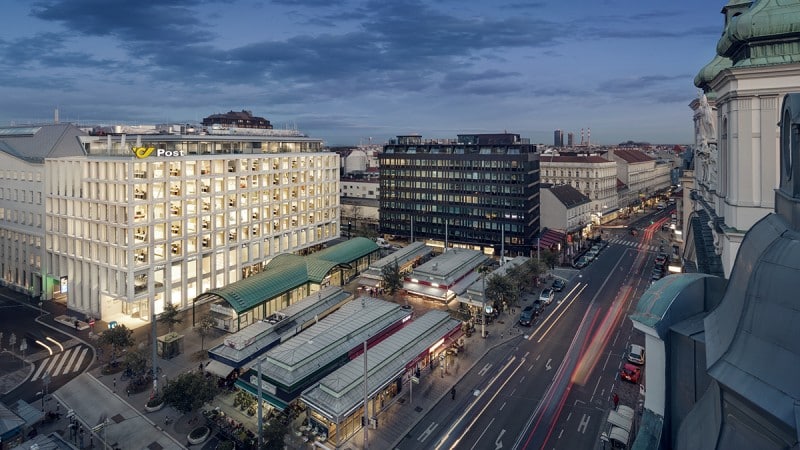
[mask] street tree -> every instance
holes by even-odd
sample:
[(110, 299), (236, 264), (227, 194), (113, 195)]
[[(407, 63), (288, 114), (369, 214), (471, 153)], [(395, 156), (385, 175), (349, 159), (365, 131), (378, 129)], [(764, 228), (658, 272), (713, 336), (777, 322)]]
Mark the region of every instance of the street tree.
[(167, 302), (162, 313), (158, 317), (158, 322), (167, 325), (170, 333), (172, 333), (174, 325), (182, 323), (182, 320), (178, 316), (180, 313), (177, 306), (174, 304)]
[(111, 345), (111, 355), (110, 362), (114, 362), (117, 356), (121, 350), (130, 347), (134, 345), (134, 341), (132, 335), (134, 331), (129, 329), (124, 325), (118, 325), (106, 331), (100, 336), (99, 341), (101, 345)]
[(201, 351), (205, 350), (204, 349), (204, 342), (205, 338), (209, 336), (213, 333), (216, 321), (212, 315), (209, 313), (202, 316), (197, 324), (195, 328), (195, 332), (201, 337)]
[(263, 439), (264, 443), (262, 447), (266, 450), (283, 450), (285, 447), (284, 441), (286, 435), (289, 431), (289, 426), (288, 421), (282, 420), (269, 420), (263, 430)]
[(486, 278), (486, 300), (493, 303), (495, 307), (501, 307), (505, 304), (515, 304), (519, 297), (519, 292), (517, 284), (508, 276), (493, 274)]
[(382, 269), (382, 281), (383, 285), (392, 296), (397, 291), (402, 288), (403, 282), (403, 278), (396, 258), (393, 263), (385, 265)]
[(216, 380), (212, 377), (206, 377), (203, 373), (196, 371), (190, 371), (181, 374), (174, 378), (169, 380), (163, 390), (163, 396), (165, 403), (172, 406), (179, 411), (183, 413), (190, 413), (198, 409), (213, 399), (217, 392)]

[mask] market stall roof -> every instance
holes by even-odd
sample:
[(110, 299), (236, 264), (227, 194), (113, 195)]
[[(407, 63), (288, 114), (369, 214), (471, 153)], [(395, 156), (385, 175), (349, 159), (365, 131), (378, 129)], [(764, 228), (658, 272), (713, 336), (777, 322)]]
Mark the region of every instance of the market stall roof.
[[(536, 242), (538, 243), (539, 248), (550, 248), (558, 243), (563, 242), (565, 234), (559, 231), (551, 229), (546, 229), (541, 233)], [(538, 245), (535, 242), (534, 246)]]

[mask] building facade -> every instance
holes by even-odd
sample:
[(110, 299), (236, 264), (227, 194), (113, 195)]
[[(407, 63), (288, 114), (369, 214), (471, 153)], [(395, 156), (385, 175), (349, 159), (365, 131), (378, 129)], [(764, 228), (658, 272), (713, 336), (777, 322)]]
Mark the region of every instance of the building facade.
[(385, 146), (380, 158), (380, 221), (382, 233), (424, 240), (433, 246), (460, 246), (499, 255), (503, 248), (507, 253), (529, 255), (534, 237), (539, 230), (539, 161), (535, 146), (524, 141), (516, 134), (459, 135), (457, 140), (425, 141), (419, 136), (401, 136)]
[(595, 216), (601, 216), (618, 208), (617, 185), (617, 164), (598, 155), (552, 155), (541, 155), (541, 182), (556, 185), (570, 185), (582, 193), (591, 200), (590, 209)]
[(614, 149), (608, 152), (608, 158), (616, 162), (618, 177), (627, 187), (626, 195), (618, 200), (621, 207), (630, 207), (642, 202), (656, 194), (665, 191), (671, 184), (671, 164), (659, 162), (642, 151), (634, 149)]
[(787, 93), (800, 90), (800, 35), (794, 27), (800, 8), (794, 1), (781, 6), (764, 1), (754, 2), (741, 0), (728, 2), (723, 9), (725, 27), (716, 49), (718, 54), (695, 77), (694, 83), (704, 94), (690, 104), (694, 113), (695, 133), (695, 171), (696, 185), (690, 206), (697, 211), (703, 209), (710, 218), (708, 228), (713, 235), (716, 254), (721, 257), (726, 276), (730, 274), (741, 240), (748, 229), (774, 208), (773, 191), (778, 187), (778, 113), (782, 100)]
[(552, 186), (543, 184), (541, 190), (541, 223), (543, 228), (549, 228), (563, 231), (568, 234), (581, 232), (591, 224), (592, 217), (591, 200), (575, 188), (569, 185)]
[[(339, 156), (322, 150), (322, 141), (291, 132), (240, 129), (235, 136), (227, 134), (92, 136), (70, 125), (49, 125), (22, 139), (4, 140), (15, 152), (0, 152), (9, 163), (32, 166), (30, 171), (6, 171), (5, 175), (23, 177), (35, 190), (17, 189), (17, 199), (23, 194), (34, 201), (25, 203), (41, 215), (39, 229), (34, 214), (21, 207), (5, 208), (4, 216), (17, 218), (13, 226), (4, 226), (5, 244), (15, 241), (13, 228), (23, 219), (40, 233), (25, 238), (35, 247), (40, 237), (40, 268), (22, 278), (20, 264), (30, 266), (37, 258), (4, 257), (4, 283), (28, 289), (46, 299), (61, 299), (72, 309), (106, 320), (148, 319), (168, 302), (185, 307), (198, 295), (257, 273), (273, 256), (314, 246), (339, 236)], [(67, 146), (66, 150), (38, 150), (46, 156), (31, 164), (22, 156), (38, 132), (57, 136), (49, 127), (61, 127), (66, 138), (41, 145)]]

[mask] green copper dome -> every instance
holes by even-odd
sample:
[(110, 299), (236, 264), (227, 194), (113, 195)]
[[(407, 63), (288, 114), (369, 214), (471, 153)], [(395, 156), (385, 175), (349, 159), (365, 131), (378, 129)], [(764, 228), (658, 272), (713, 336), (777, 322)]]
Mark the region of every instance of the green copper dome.
[(701, 69), (694, 79), (695, 86), (702, 89), (706, 92), (708, 92), (710, 82), (723, 70), (732, 67), (732, 61), (728, 58), (717, 55), (714, 59)]
[(758, 0), (748, 9), (742, 13), (731, 18), (717, 46), (717, 53), (732, 60), (734, 67), (773, 65), (800, 62), (800, 0)]

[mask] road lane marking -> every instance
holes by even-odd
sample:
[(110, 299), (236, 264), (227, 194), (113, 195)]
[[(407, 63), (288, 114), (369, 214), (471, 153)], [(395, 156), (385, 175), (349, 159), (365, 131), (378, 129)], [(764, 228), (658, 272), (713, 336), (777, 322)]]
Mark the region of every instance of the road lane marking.
[(564, 430), (563, 428), (562, 428), (559, 433), (557, 439), (560, 439), (562, 437)]
[(566, 419), (566, 421), (569, 421), (571, 417), (572, 413), (571, 411), (570, 411)]
[[(435, 447), (436, 450), (440, 449), (442, 445), (446, 442), (449, 436), (459, 425), (466, 417), (482, 397), (506, 369), (510, 367), (517, 357), (512, 357), (506, 364), (495, 376), (489, 383), (484, 391), (475, 399), (458, 419), (452, 424), (450, 428)], [(491, 403), (500, 393), (506, 385), (516, 373), (526, 362), (524, 357), (512, 372), (505, 380), (492, 397), (485, 403), (483, 408), (475, 415), (471, 423), (467, 426), (462, 434), (456, 439), (451, 448), (455, 447), (482, 415)]]
[(506, 430), (504, 429), (502, 429), (498, 436), (498, 437), (495, 442), (495, 450), (498, 450), (502, 448), (503, 446), (501, 439)]
[[(580, 295), (589, 285), (585, 284), (569, 303), (567, 303), (560, 313), (553, 321), (547, 329), (542, 334), (537, 341), (537, 343), (541, 343), (541, 342), (562, 317), (569, 309), (572, 305), (579, 297)], [(544, 325), (543, 323), (536, 331)], [(552, 317), (552, 313), (548, 318)], [(557, 306), (561, 308), (561, 305)], [(532, 334), (531, 338), (534, 336)]]
[(553, 367), (549, 364), (552, 362), (552, 358), (550, 358), (545, 365), (546, 371), (550, 371), (552, 368)]
[(507, 402), (504, 402), (499, 409), (499, 411), (502, 411), (506, 405)]
[(485, 375), (488, 371), (492, 365), (491, 363), (488, 363), (477, 373), (481, 376)]
[(31, 379), (31, 381), (33, 381), (37, 380), (39, 376), (42, 372), (49, 361), (50, 360), (43, 360), (34, 375)]
[(476, 441), (470, 449), (470, 450), (474, 450), (476, 445), (488, 430), (491, 426), (495, 419), (496, 418), (492, 418), (492, 419), (481, 434), (479, 436), (476, 440)]
[(525, 378), (524, 374), (520, 379), (519, 382), (519, 383), (523, 383), (523, 382)]
[(593, 391), (592, 395), (590, 399), (590, 402), (592, 402), (594, 398), (596, 393), (599, 386), (600, 381), (602, 377), (598, 377), (598, 379), (595, 387)]
[(436, 422), (432, 422), (430, 426), (419, 436), (417, 440), (420, 442), (424, 442), (425, 439), (436, 429), (438, 425)]
[(591, 417), (584, 413), (577, 430), (581, 433), (584, 434), (588, 426), (589, 421)]

